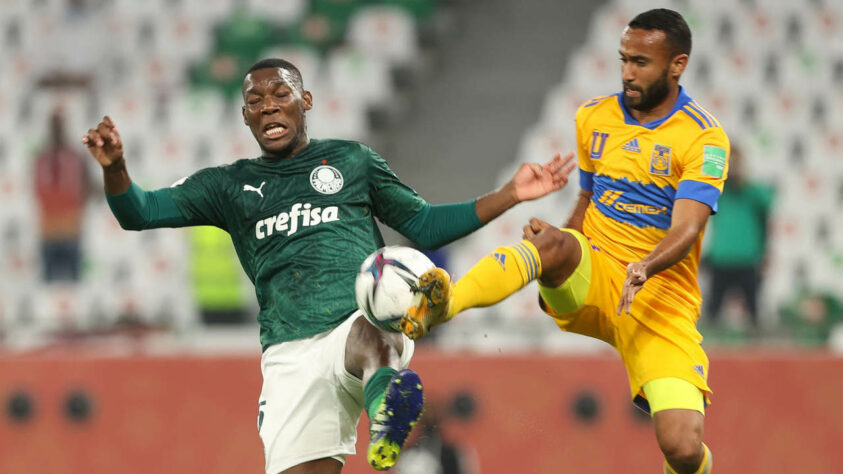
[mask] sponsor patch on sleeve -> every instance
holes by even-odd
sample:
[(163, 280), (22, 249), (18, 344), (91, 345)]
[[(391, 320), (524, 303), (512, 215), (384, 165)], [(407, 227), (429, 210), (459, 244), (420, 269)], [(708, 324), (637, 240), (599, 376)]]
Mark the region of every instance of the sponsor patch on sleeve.
[(717, 178), (722, 178), (723, 176), (726, 162), (726, 150), (720, 147), (709, 145), (704, 145), (703, 156), (702, 174)]

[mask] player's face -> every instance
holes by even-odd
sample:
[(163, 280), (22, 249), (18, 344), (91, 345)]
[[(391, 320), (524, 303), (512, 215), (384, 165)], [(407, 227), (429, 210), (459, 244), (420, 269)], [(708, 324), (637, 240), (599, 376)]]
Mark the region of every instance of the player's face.
[(242, 110), (244, 119), (266, 156), (284, 158), (294, 155), (307, 145), (305, 111), (312, 107), (312, 97), (309, 91), (302, 91), (288, 70), (280, 68), (266, 68), (253, 71), (245, 77), (243, 87), (244, 105)]
[(673, 79), (672, 52), (667, 43), (665, 33), (659, 30), (632, 29), (627, 28), (622, 36), (621, 45), (619, 52), (622, 65), (623, 95), (624, 104), (629, 108), (641, 111), (649, 111), (662, 104), (678, 82), (678, 75)]

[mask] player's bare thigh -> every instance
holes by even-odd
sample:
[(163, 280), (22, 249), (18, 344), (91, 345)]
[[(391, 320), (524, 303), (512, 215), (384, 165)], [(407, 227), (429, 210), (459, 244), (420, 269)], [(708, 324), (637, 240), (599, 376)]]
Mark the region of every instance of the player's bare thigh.
[(337, 460), (332, 458), (324, 458), (303, 463), (283, 471), (278, 474), (340, 474), (344, 465)]
[(532, 237), (527, 239), (534, 244), (538, 250), (541, 262), (542, 274), (539, 280), (542, 285), (551, 288), (558, 287), (570, 277), (579, 265), (582, 255), (580, 243), (571, 233), (563, 231), (556, 227), (551, 226), (545, 228)]

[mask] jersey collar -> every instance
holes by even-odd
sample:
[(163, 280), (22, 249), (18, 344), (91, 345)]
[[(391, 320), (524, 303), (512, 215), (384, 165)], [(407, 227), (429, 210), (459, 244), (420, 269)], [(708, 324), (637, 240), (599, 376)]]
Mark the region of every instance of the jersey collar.
[(692, 100), (685, 92), (684, 88), (680, 84), (679, 89), (679, 93), (675, 103), (671, 110), (665, 117), (643, 124), (638, 122), (629, 112), (625, 106), (623, 100), (623, 92), (617, 93), (616, 95), (618, 103), (623, 113), (626, 124), (640, 126), (652, 130), (656, 128), (666, 121), (675, 113)]

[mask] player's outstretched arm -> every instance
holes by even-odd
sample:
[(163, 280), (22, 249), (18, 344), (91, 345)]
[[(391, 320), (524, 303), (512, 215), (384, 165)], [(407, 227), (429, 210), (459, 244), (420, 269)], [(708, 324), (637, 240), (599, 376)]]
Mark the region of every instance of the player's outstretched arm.
[(544, 165), (532, 164), (522, 164), (511, 181), (499, 189), (480, 198), (468, 202), (438, 205), (428, 205), (405, 221), (394, 228), (407, 238), (423, 248), (438, 248), (473, 232), (518, 203), (527, 200), (535, 199), (562, 188), (567, 183), (569, 174), (574, 167), (573, 153), (563, 158), (558, 155)]
[(188, 223), (169, 195), (161, 191), (147, 192), (132, 182), (126, 167), (122, 142), (116, 124), (106, 115), (96, 128), (89, 129), (82, 139), (82, 143), (86, 145), (90, 153), (102, 167), (105, 192), (110, 207), (121, 227), (127, 230), (139, 230), (160, 227), (180, 227)]
[(670, 227), (667, 234), (648, 256), (638, 262), (632, 262), (627, 267), (627, 277), (623, 285), (621, 297), (617, 309), (617, 313), (625, 312), (629, 313), (633, 299), (648, 278), (672, 266), (682, 260), (688, 253), (704, 228), (712, 209), (706, 204), (690, 199), (677, 199), (674, 204)]
[(102, 167), (103, 171), (104, 183), (106, 193), (110, 195), (117, 195), (125, 193), (131, 184), (131, 180), (126, 169), (122, 143), (117, 127), (110, 117), (105, 116), (96, 128), (89, 129), (82, 139), (82, 143), (86, 145), (90, 153)]
[(477, 215), (481, 222), (487, 223), (518, 203), (536, 199), (563, 188), (567, 184), (569, 174), (576, 166), (573, 153), (569, 153), (564, 158), (559, 154), (543, 165), (532, 163), (525, 163), (520, 166), (511, 180), (499, 189), (478, 199), (475, 204)]

